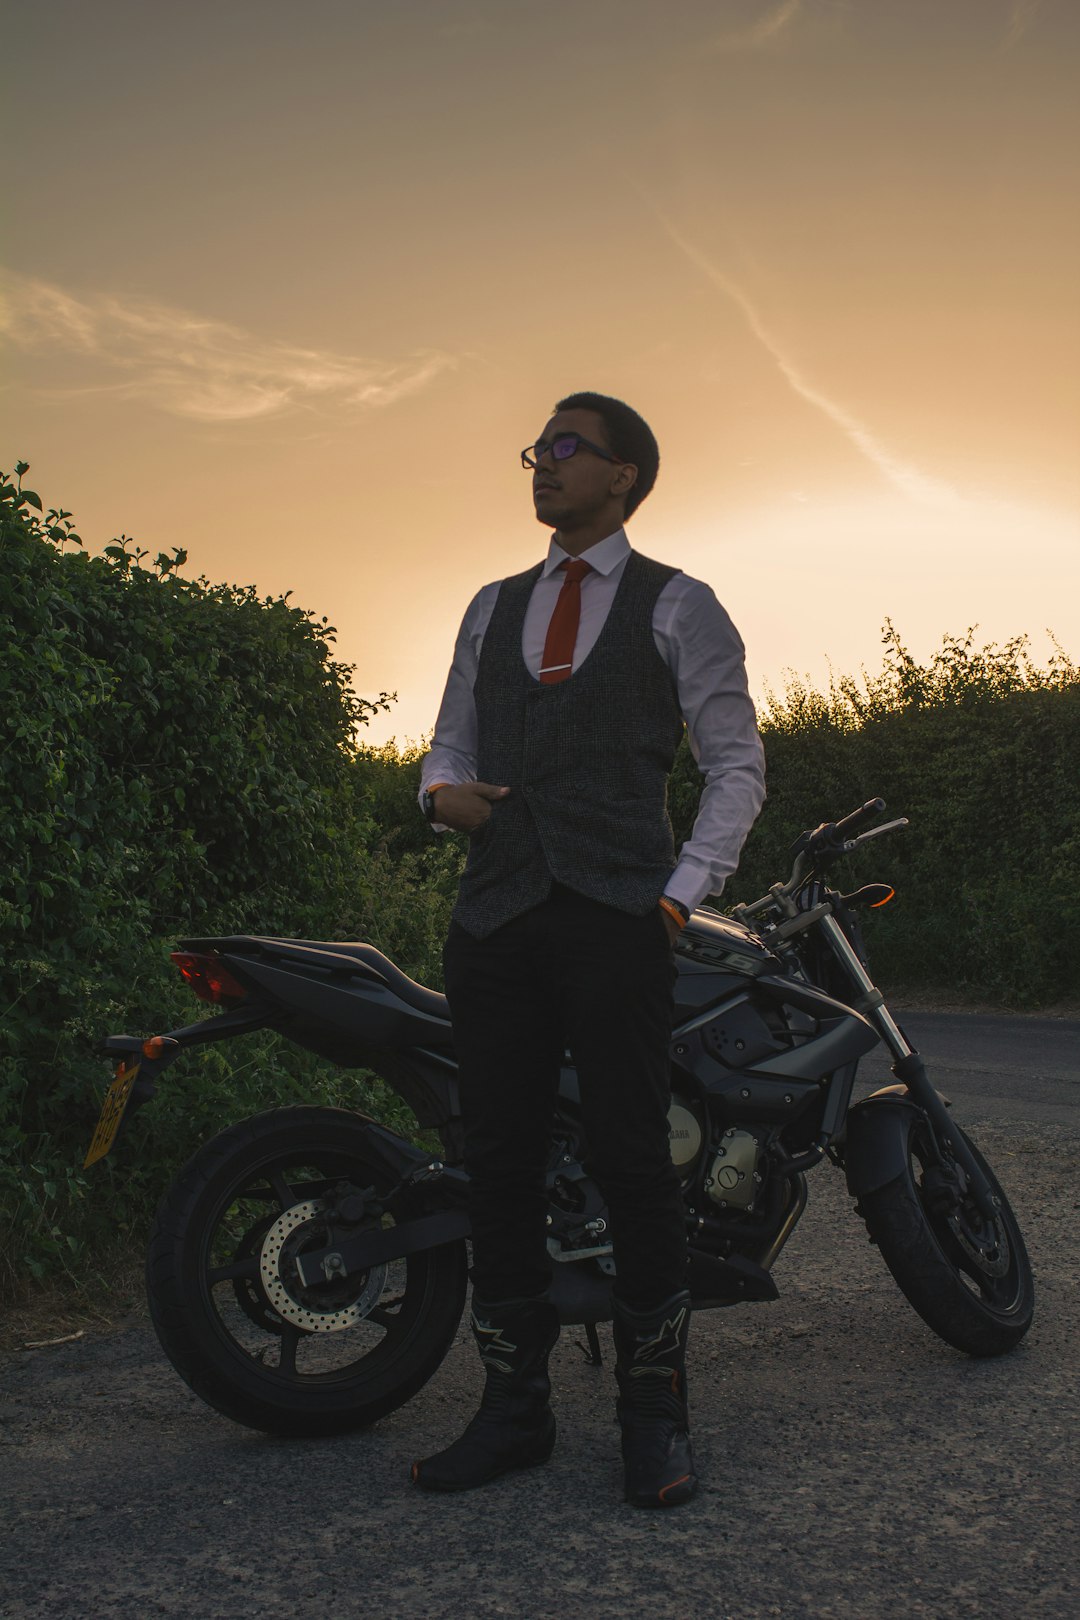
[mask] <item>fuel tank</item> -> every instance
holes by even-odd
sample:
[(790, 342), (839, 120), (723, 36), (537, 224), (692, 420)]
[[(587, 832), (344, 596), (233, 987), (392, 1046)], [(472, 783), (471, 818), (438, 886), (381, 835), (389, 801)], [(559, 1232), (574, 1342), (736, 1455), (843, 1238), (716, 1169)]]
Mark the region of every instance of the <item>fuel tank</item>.
[(782, 971), (780, 962), (747, 927), (710, 908), (702, 907), (695, 911), (674, 942), (677, 977), (675, 989), (676, 1026), (694, 1013), (719, 1002), (727, 995), (745, 988), (747, 980)]

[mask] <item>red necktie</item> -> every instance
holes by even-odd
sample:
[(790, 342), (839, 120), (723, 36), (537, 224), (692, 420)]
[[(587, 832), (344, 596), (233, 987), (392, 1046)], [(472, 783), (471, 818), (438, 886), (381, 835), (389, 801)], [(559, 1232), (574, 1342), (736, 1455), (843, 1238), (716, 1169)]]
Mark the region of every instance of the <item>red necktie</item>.
[(566, 574), (550, 620), (545, 642), (539, 679), (542, 684), (553, 684), (563, 681), (571, 674), (573, 657), (579, 626), (581, 602), (580, 587), (582, 578), (591, 570), (591, 565), (579, 558), (562, 563), (560, 567)]

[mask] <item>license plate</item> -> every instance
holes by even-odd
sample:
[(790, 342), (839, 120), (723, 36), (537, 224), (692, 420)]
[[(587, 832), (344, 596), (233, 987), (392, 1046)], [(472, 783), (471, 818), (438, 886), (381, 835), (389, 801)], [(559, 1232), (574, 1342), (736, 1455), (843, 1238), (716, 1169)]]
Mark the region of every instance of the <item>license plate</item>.
[(139, 1073), (141, 1064), (138, 1060), (121, 1061), (105, 1096), (96, 1129), (82, 1168), (87, 1168), (108, 1154), (112, 1146), (127, 1106), (134, 1083)]

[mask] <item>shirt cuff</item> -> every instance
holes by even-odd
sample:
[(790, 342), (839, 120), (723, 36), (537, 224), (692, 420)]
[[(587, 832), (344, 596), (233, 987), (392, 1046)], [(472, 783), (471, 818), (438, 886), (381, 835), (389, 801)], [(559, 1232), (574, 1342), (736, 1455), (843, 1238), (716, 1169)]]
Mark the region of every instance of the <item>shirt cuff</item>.
[(692, 913), (710, 893), (718, 892), (711, 874), (691, 861), (681, 860), (664, 886), (664, 893), (683, 904)]

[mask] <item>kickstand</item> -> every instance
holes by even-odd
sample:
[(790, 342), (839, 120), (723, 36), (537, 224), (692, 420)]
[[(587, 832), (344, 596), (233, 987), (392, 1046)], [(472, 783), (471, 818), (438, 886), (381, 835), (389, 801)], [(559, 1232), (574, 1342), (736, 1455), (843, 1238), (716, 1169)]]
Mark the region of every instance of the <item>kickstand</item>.
[(579, 1344), (586, 1361), (589, 1365), (600, 1367), (603, 1363), (601, 1349), (596, 1327), (594, 1323), (584, 1323), (587, 1346)]

